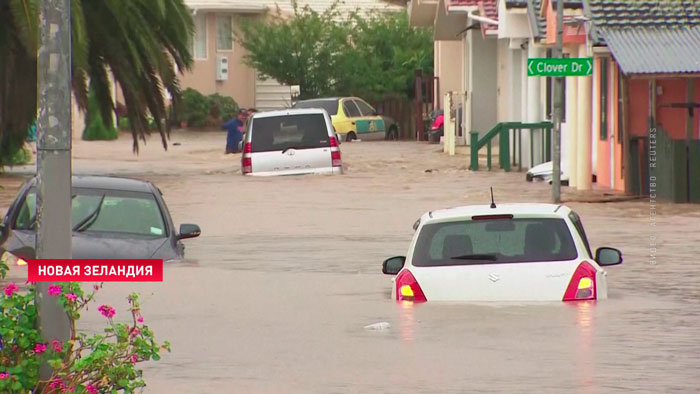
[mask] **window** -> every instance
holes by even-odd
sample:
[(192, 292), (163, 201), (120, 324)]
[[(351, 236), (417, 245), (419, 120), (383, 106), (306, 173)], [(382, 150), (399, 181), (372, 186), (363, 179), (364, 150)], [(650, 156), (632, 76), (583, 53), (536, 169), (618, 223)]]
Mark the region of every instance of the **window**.
[(194, 34), (192, 38), (192, 52), (195, 59), (207, 59), (207, 31), (206, 14), (199, 13), (194, 17), (195, 29)]
[(591, 248), (581, 221), (579, 215), (572, 211), (569, 215), (569, 219), (571, 220), (579, 235), (583, 241), (590, 258), (592, 258)]
[[(153, 195), (148, 193), (144, 193), (82, 189), (75, 189), (72, 201), (72, 224), (77, 231), (99, 233), (118, 233), (142, 236), (165, 237), (167, 233), (164, 221), (158, 204)], [(15, 223), (15, 229), (35, 231), (36, 222), (36, 193), (33, 189), (26, 196)]]
[(217, 15), (217, 50), (222, 51), (229, 51), (233, 50), (233, 41), (232, 18), (230, 15)]
[(608, 76), (609, 68), (608, 66), (609, 58), (600, 58), (600, 140), (607, 140), (608, 132), (608, 82), (609, 78)]
[(326, 100), (309, 100), (297, 102), (294, 108), (314, 108), (323, 109), (331, 116), (337, 115), (339, 105), (337, 99), (330, 99)]
[(320, 114), (314, 114), (294, 115), (254, 118), (251, 125), (252, 152), (265, 152), (282, 151), (292, 148), (298, 150), (330, 147), (329, 133), (324, 115)]
[(376, 112), (370, 105), (363, 101), (358, 99), (354, 100), (353, 100), (358, 107), (360, 111), (362, 116), (373, 116), (377, 113)]
[(494, 219), (457, 221), (429, 224), (425, 225), (419, 234), (414, 253), (413, 264), (419, 266), (472, 265), (481, 264), (516, 263), (572, 260), (577, 258), (577, 251), (567, 225), (563, 219), (551, 218), (518, 218), (514, 219)]
[(346, 100), (343, 104), (343, 108), (346, 116), (349, 117), (357, 117), (361, 116), (359, 110), (355, 104), (350, 100)]

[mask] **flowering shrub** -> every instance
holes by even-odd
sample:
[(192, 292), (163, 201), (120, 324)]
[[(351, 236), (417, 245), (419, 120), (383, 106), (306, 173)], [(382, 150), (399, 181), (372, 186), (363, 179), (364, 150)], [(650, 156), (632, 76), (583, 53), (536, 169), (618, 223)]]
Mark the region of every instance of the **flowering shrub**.
[[(51, 394), (64, 393), (89, 394), (122, 392), (131, 393), (145, 385), (142, 370), (137, 368), (137, 364), (149, 360), (159, 360), (161, 350), (170, 351), (170, 345), (166, 340), (162, 345), (156, 342), (152, 331), (145, 323), (141, 313), (137, 294), (132, 294), (127, 298), (129, 303), (129, 323), (116, 323), (113, 319), (117, 314), (116, 309), (108, 305), (100, 305), (95, 312), (104, 316), (108, 324), (103, 333), (94, 336), (79, 332), (75, 326), (83, 311), (87, 310), (100, 286), (94, 286), (91, 292), (85, 293), (79, 283), (55, 283), (48, 288), (49, 302), (54, 300), (64, 307), (71, 323), (71, 337), (65, 342), (55, 340), (48, 342), (41, 337), (37, 329), (36, 288), (30, 283), (25, 291), (21, 291), (15, 283), (3, 285), (0, 297), (0, 393), (42, 393)], [(51, 378), (43, 382), (39, 377), (39, 366), (46, 361), (53, 369)], [(0, 278), (4, 279), (8, 266), (0, 260)]]

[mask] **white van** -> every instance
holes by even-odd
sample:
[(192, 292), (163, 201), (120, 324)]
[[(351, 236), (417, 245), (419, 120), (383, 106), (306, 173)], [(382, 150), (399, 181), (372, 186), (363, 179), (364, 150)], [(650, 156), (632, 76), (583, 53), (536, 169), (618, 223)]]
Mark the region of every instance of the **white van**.
[(255, 113), (248, 123), (248, 127), (243, 141), (242, 170), (243, 175), (269, 176), (277, 175), (318, 174), (342, 174), (342, 163), (338, 140), (334, 131), (330, 117), (324, 109), (291, 109), (285, 110)]

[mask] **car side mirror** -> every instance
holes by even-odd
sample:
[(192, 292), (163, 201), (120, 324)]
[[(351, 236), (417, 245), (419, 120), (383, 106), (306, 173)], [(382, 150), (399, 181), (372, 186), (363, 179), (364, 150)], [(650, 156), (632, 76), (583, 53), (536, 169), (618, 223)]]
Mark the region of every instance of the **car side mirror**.
[(198, 237), (201, 233), (200, 226), (193, 224), (182, 224), (180, 227), (178, 237), (177, 235), (178, 240)]
[(596, 250), (595, 257), (596, 262), (601, 266), (608, 266), (621, 264), (623, 261), (622, 255), (620, 250), (614, 248), (606, 247), (601, 247)]
[(383, 262), (383, 266), (382, 271), (384, 274), (391, 275), (395, 275), (399, 273), (404, 266), (406, 258), (405, 256), (397, 256), (388, 259)]

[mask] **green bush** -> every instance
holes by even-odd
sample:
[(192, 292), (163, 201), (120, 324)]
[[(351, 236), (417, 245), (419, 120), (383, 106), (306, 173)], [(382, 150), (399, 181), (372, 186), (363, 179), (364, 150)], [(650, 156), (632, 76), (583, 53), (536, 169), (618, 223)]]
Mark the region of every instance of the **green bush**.
[[(80, 283), (70, 282), (49, 285), (47, 302), (56, 302), (64, 308), (70, 320), (70, 337), (68, 341), (48, 340), (42, 338), (38, 330), (38, 309), (36, 303), (36, 289), (33, 283), (28, 284), (25, 291), (11, 282), (2, 287), (0, 294), (0, 371), (0, 393), (64, 393), (87, 394), (110, 393), (133, 393), (146, 386), (139, 364), (161, 359), (161, 352), (171, 350), (169, 342), (157, 343), (151, 328), (146, 324), (142, 315), (137, 294), (133, 293), (128, 298), (129, 308), (119, 314), (128, 324), (113, 320), (118, 311), (108, 305), (103, 305), (91, 310), (87, 310), (94, 302), (94, 296), (101, 286), (94, 285), (91, 291), (84, 291)], [(100, 334), (89, 335), (76, 329), (81, 315), (88, 312), (102, 314), (106, 319), (106, 325)], [(17, 257), (3, 252), (0, 258), (0, 280), (4, 280), (10, 265)], [(39, 366), (45, 362), (53, 368), (52, 377), (41, 383), (39, 379)]]
[(25, 145), (20, 148), (12, 155), (9, 158), (7, 165), (11, 166), (16, 165), (23, 165), (27, 164), (31, 162), (33, 157), (31, 149)]
[(215, 94), (206, 96), (194, 89), (188, 88), (183, 92), (182, 99), (178, 107), (175, 111), (175, 119), (177, 123), (186, 122), (189, 127), (197, 127), (214, 126), (221, 123), (222, 120), (227, 119), (238, 111), (238, 105), (232, 97)]
[(121, 130), (128, 130), (130, 129), (130, 125), (129, 118), (125, 116), (124, 117), (120, 117), (118, 121), (118, 128)]
[(85, 128), (82, 136), (83, 140), (113, 140), (118, 138), (118, 131), (112, 126), (106, 127), (102, 116), (100, 112), (98, 101), (92, 89), (91, 89), (89, 94), (88, 111)]

